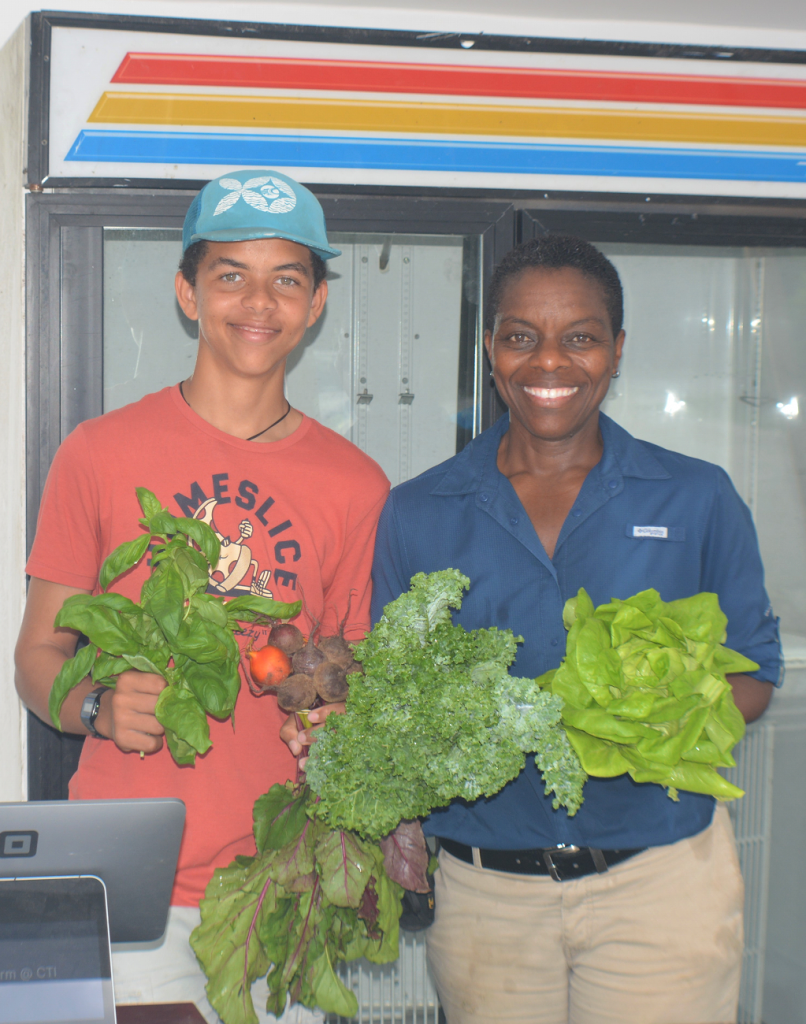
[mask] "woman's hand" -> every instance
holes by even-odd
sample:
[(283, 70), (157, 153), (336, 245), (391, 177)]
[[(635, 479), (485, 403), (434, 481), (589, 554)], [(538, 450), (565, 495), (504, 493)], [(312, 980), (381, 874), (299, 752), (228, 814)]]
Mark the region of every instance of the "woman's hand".
[[(280, 737), (288, 746), (292, 754), (298, 758), (315, 739), (315, 732), (331, 713), (342, 714), (345, 710), (345, 702), (327, 704), (308, 712), (307, 717), (313, 728), (300, 729), (301, 721), (298, 715), (292, 714), (286, 720), (280, 730)], [(299, 767), (303, 770), (308, 756), (299, 759)]]

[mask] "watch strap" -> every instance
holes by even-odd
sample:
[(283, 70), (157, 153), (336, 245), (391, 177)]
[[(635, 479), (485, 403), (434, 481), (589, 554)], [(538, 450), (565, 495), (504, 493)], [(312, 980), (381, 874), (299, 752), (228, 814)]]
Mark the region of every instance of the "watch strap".
[(100, 709), (100, 701), (103, 694), (107, 691), (108, 687), (102, 685), (95, 688), (86, 695), (82, 703), (80, 714), (80, 720), (92, 737), (102, 739), (108, 739), (96, 730), (95, 726), (95, 721)]

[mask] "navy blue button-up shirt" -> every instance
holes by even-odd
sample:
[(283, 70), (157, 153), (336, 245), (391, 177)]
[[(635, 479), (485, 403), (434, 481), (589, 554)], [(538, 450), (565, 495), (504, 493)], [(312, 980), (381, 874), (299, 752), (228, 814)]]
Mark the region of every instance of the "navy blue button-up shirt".
[[(721, 468), (635, 439), (606, 416), (599, 415), (604, 446), (602, 459), (589, 473), (559, 535), (553, 560), (547, 555), (511, 483), (496, 467), (498, 447), (509, 423), (506, 415), (450, 460), (393, 489), (380, 519), (374, 566), (373, 621), (377, 621), (385, 604), (407, 590), (412, 574), (452, 567), (468, 576), (472, 584), (455, 619), (467, 629), (496, 626), (525, 637), (511, 671), (518, 676), (535, 677), (558, 666), (565, 652), (564, 602), (584, 586), (596, 605), (654, 587), (667, 602), (703, 591), (716, 592), (729, 621), (727, 644), (761, 665), (755, 677), (777, 683), (780, 671), (778, 629), (765, 590), (757, 540), (749, 511)], [(714, 802), (710, 797), (682, 792), (674, 803), (659, 784), (636, 784), (627, 776), (586, 782), (583, 805), (574, 817), (553, 808), (532, 758), (522, 773), (494, 797), (469, 803), (458, 800), (430, 814), (424, 831), (482, 848), (521, 849), (569, 843), (606, 849), (663, 845), (697, 833), (710, 823)]]

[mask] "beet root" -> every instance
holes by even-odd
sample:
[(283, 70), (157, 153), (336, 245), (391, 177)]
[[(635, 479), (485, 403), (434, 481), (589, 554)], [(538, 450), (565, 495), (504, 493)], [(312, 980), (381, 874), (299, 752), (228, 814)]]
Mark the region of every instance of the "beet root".
[(362, 663), (354, 660), (346, 669), (346, 674), (348, 675), (352, 673), (359, 673), (363, 674), (364, 671)]
[(272, 627), (268, 640), (269, 643), (277, 647), (290, 657), (298, 651), (301, 650), (305, 643), (304, 636), (297, 626), (290, 623), (278, 623)]
[(314, 631), (313, 628), (305, 646), (294, 654), (292, 664), (294, 673), (312, 676), (318, 666), (327, 659), (325, 654), (318, 649), (313, 642)]
[(295, 713), (309, 708), (316, 698), (317, 692), (312, 677), (298, 673), (288, 677), (280, 687), (277, 696), (278, 704), (281, 709), (289, 713)]
[(320, 639), (318, 646), (319, 650), (323, 652), (329, 662), (333, 663), (340, 667), (346, 671), (354, 659), (353, 650), (349, 643), (340, 636), (329, 636)]
[(277, 692), (276, 688), (291, 674), (292, 668), (290, 657), (275, 645), (269, 644), (258, 650), (251, 649), (247, 651), (247, 656), (250, 666), (250, 673), (256, 687), (263, 692)]
[(342, 701), (347, 697), (349, 690), (344, 669), (332, 662), (326, 661), (319, 665), (313, 676), (313, 682), (320, 697), (327, 703), (336, 703)]

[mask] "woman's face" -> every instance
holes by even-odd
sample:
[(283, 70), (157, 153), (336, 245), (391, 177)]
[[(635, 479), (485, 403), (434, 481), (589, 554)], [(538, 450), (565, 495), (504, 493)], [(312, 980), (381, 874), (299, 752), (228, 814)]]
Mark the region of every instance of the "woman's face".
[(555, 441), (574, 436), (595, 417), (619, 363), (625, 336), (623, 330), (614, 338), (601, 284), (573, 268), (549, 269), (529, 269), (509, 281), (502, 296), (493, 332), (485, 333), (485, 345), (492, 364), (497, 389), (510, 410), (513, 426), (519, 425), (535, 438)]

